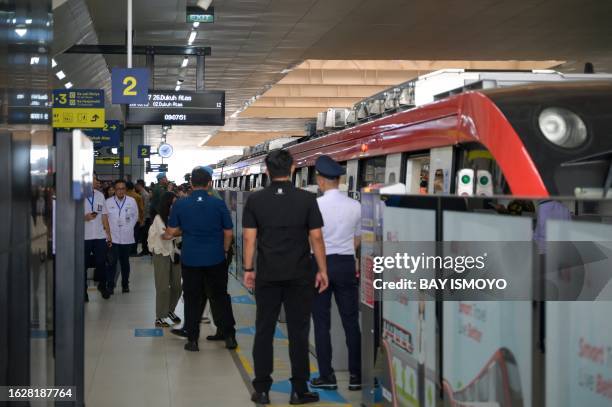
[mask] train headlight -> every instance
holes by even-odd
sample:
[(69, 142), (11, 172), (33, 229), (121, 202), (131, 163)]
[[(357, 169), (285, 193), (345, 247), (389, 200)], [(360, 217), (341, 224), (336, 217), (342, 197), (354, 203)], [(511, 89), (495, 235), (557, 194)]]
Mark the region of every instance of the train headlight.
[(554, 107), (545, 109), (540, 113), (538, 122), (541, 131), (547, 140), (558, 146), (566, 148), (575, 148), (580, 146), (587, 140), (587, 128), (583, 121), (578, 115), (567, 109)]

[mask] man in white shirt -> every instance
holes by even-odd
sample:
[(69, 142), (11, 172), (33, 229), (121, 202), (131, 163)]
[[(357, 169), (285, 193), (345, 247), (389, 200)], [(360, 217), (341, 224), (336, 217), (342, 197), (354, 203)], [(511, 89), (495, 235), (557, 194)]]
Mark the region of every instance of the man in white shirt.
[(361, 222), (361, 207), (359, 202), (348, 197), (339, 190), (339, 177), (345, 173), (345, 169), (328, 156), (323, 155), (318, 158), (315, 165), (319, 189), (325, 194), (316, 199), (325, 224), (322, 229), (325, 246), (329, 283), (329, 289), (315, 296), (312, 309), (315, 332), (315, 343), (320, 377), (311, 380), (311, 387), (332, 390), (337, 388), (337, 381), (331, 364), (332, 352), (330, 332), (331, 322), (331, 298), (334, 294), (345, 332), (349, 358), (349, 390), (361, 390), (361, 349), (359, 319), (359, 283), (355, 255), (360, 242)]
[[(106, 203), (104, 195), (98, 190), (100, 185), (98, 178), (94, 174), (93, 185), (94, 188), (92, 196), (86, 197), (84, 204), (84, 234), (85, 242), (84, 246), (85, 252), (86, 272), (88, 267), (89, 259), (93, 256), (95, 267), (94, 280), (98, 282), (98, 289), (104, 298), (108, 300), (106, 264), (107, 243), (110, 239), (110, 231), (108, 223)], [(89, 300), (87, 292), (87, 280), (85, 280), (85, 301)]]
[(129, 279), (130, 269), (129, 256), (131, 247), (135, 243), (134, 234), (134, 227), (138, 219), (138, 207), (136, 201), (131, 197), (126, 195), (127, 188), (124, 180), (119, 180), (114, 183), (115, 192), (114, 196), (106, 200), (111, 237), (111, 244), (112, 261), (110, 265), (111, 282), (111, 294), (115, 286), (118, 278), (117, 271), (117, 262), (119, 262), (121, 267), (122, 285), (122, 292), (129, 293)]

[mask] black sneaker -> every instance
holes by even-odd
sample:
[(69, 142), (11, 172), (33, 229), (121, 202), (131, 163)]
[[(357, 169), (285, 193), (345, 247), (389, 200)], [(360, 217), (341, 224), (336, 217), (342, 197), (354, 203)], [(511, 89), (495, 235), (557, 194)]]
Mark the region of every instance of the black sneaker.
[(308, 392), (302, 393), (292, 392), (289, 404), (294, 405), (313, 403), (319, 402), (320, 398), (318, 393), (312, 392)]
[(361, 390), (362, 386), (361, 379), (360, 375), (350, 375), (348, 390), (353, 391)]
[(163, 319), (159, 319), (159, 318), (155, 320), (155, 325), (156, 327), (160, 327), (165, 328), (171, 326)]
[(173, 329), (172, 328), (171, 333), (182, 338), (187, 338), (187, 333), (185, 329), (184, 328), (180, 328), (178, 329)]
[(184, 349), (188, 351), (197, 352), (199, 351), (199, 347), (197, 342), (193, 341), (190, 341), (185, 344)]
[(217, 331), (214, 335), (208, 335), (206, 338), (206, 340), (211, 341), (221, 341), (225, 340), (225, 336), (218, 330)]
[(257, 404), (270, 404), (269, 393), (267, 392), (253, 392), (251, 396), (251, 401), (252, 401)]
[(181, 322), (180, 316), (179, 318), (174, 312), (169, 312), (168, 315), (168, 319), (169, 317), (172, 321), (172, 322), (177, 324)]
[(125, 293), (129, 293), (130, 291), (130, 290), (129, 286), (126, 286), (122, 288), (122, 292)]
[(328, 390), (337, 390), (337, 381), (334, 373), (326, 377), (322, 376), (312, 379), (310, 382), (311, 387), (314, 388)]
[(224, 339), (225, 340), (226, 348), (230, 350), (236, 349), (238, 346), (238, 344), (234, 335), (232, 335)]

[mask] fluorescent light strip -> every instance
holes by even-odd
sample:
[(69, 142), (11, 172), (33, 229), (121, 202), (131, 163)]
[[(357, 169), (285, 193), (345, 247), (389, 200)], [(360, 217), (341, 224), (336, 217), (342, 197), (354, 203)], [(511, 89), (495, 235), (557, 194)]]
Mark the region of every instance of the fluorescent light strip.
[(197, 32), (195, 31), (191, 31), (188, 41), (188, 44), (191, 45), (192, 45), (196, 38), (197, 34)]
[(30, 64), (33, 65), (38, 64), (40, 62), (40, 58), (36, 56), (32, 56), (34, 57), (31, 57)]
[(65, 88), (69, 89), (73, 87), (73, 86), (72, 82), (68, 82), (65, 84)]
[(182, 62), (181, 67), (184, 68), (188, 66), (189, 62), (189, 58), (187, 57), (185, 57)]
[(56, 61), (52, 58), (52, 68), (55, 68), (57, 65)]
[(56, 75), (58, 78), (58, 79), (63, 80), (66, 76), (64, 72), (60, 70), (60, 71), (57, 72)]
[(182, 86), (178, 85), (175, 87), (175, 91), (178, 91), (176, 92), (180, 91), (181, 87)]

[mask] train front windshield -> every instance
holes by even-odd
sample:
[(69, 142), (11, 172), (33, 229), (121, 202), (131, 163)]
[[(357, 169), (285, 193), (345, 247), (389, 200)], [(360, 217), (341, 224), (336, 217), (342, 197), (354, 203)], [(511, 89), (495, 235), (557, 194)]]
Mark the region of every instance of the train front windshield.
[(511, 124), (531, 156), (550, 195), (593, 197), (612, 197), (610, 189), (612, 182), (612, 82), (578, 82), (576, 83), (552, 84), (525, 87), (519, 92), (515, 88), (497, 89), (483, 92), (495, 103)]

